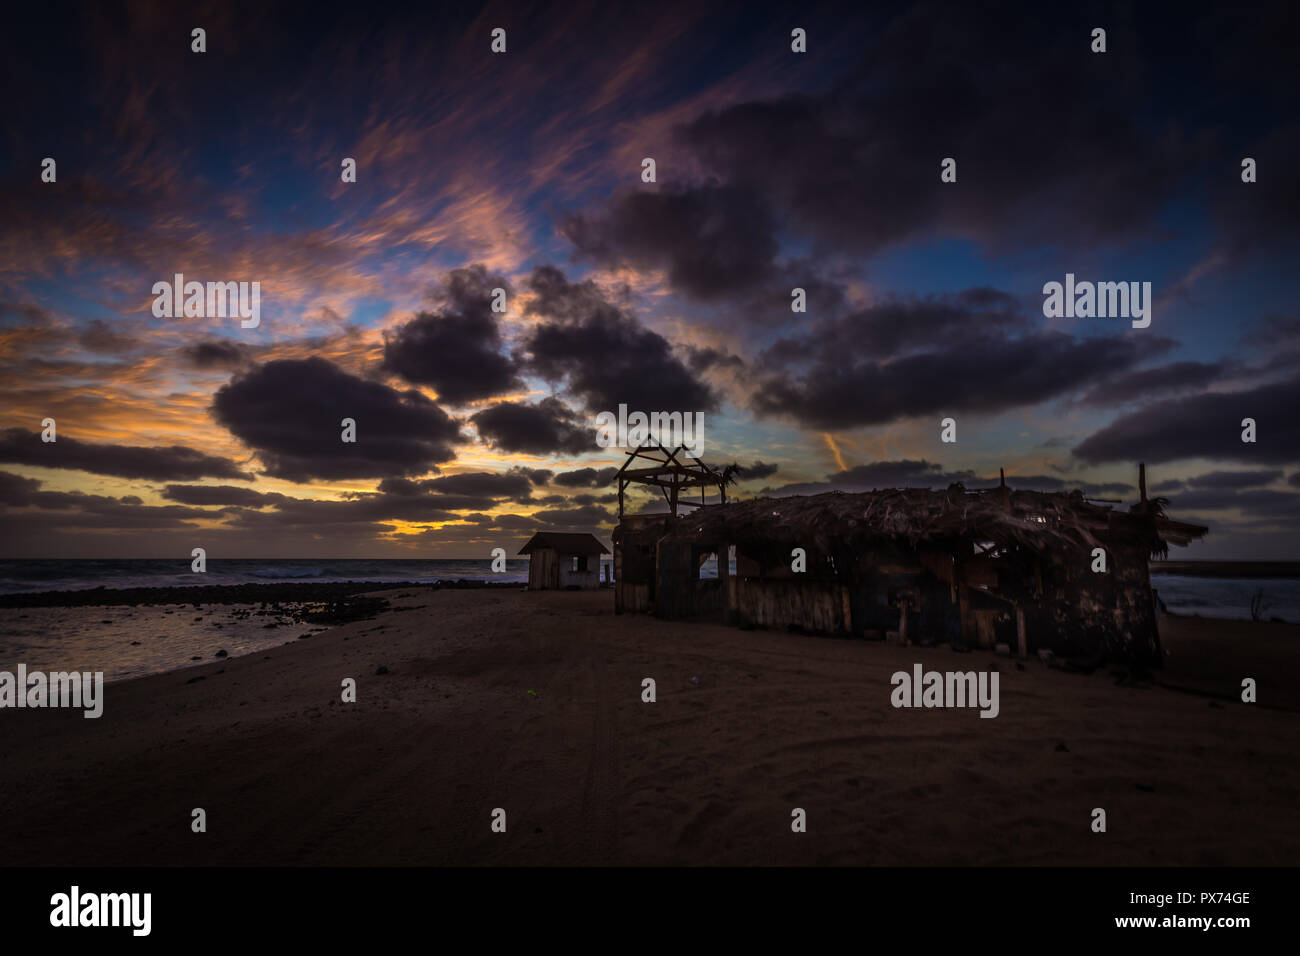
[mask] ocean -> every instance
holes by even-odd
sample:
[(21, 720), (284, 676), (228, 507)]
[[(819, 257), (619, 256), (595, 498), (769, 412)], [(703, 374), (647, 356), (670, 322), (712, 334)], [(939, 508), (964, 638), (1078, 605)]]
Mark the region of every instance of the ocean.
[(1300, 579), (1217, 578), (1158, 573), (1151, 576), (1152, 585), (1169, 610), (1177, 614), (1236, 620), (1250, 620), (1252, 603), (1258, 593), (1260, 597), (1260, 616), (1264, 621), (1276, 618), (1289, 622), (1300, 622)]
[(227, 585), (258, 583), (354, 581), (382, 583), (428, 583), (466, 579), (526, 584), (528, 572), (528, 558), (507, 558), (505, 572), (493, 573), (490, 559), (238, 559), (207, 558), (205, 573), (193, 573), (189, 557), (173, 559), (32, 559), (0, 561), (0, 594), (57, 590), (76, 590), (103, 587), (111, 589)]
[[(493, 573), (490, 559), (208, 559), (206, 574), (192, 573), (188, 557), (175, 559), (56, 560), (0, 560), (0, 594), (54, 590), (77, 590), (93, 588), (177, 587), (250, 583), (356, 581), (382, 583), (427, 583), (465, 579), (517, 583), (527, 582), (528, 559), (508, 558), (505, 572)], [(1300, 623), (1300, 579), (1274, 578), (1228, 578), (1155, 573), (1151, 581), (1170, 611), (1179, 614), (1248, 621), (1254, 596), (1261, 591), (1261, 617)], [(701, 568), (701, 577), (717, 577), (716, 561), (711, 556)], [(600, 568), (603, 581), (607, 568)], [(611, 564), (607, 556), (601, 565)]]

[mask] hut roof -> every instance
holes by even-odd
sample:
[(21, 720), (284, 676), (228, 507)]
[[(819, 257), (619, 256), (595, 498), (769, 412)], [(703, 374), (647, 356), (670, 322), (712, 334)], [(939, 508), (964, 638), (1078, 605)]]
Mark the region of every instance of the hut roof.
[(571, 555), (585, 555), (610, 553), (606, 547), (590, 533), (537, 532), (517, 554), (530, 554), (537, 549), (552, 549), (562, 554)]
[(702, 507), (676, 521), (668, 537), (716, 544), (727, 543), (761, 549), (788, 544), (830, 552), (839, 547), (862, 547), (890, 540), (910, 544), (963, 538), (1024, 547), (1034, 552), (1095, 547), (1122, 541), (1144, 544), (1152, 553), (1166, 553), (1169, 542), (1182, 545), (1207, 533), (1206, 527), (1172, 521), (1164, 516), (1160, 500), (1142, 502), (1125, 513), (1088, 501), (1081, 492), (1053, 493), (998, 488), (969, 492), (958, 483), (943, 490), (904, 488), (857, 493), (833, 492), (815, 495), (766, 498)]

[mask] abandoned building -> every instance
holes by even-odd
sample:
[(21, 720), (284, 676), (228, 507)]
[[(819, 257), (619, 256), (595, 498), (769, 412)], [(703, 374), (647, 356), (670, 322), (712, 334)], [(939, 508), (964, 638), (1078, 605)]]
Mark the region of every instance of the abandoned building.
[[(1173, 521), (1163, 514), (1163, 499), (1147, 500), (1143, 468), (1139, 502), (1125, 512), (1086, 499), (1082, 492), (1048, 493), (999, 487), (971, 492), (958, 483), (942, 490), (911, 488), (760, 499), (726, 504), (724, 476), (705, 465), (670, 462), (658, 469), (627, 469), (620, 473), (620, 505), (624, 482), (715, 484), (721, 501), (678, 517), (677, 513), (622, 515), (613, 535), (616, 612), (649, 611), (667, 619), (720, 611), (726, 624), (881, 637), (893, 632), (902, 643), (949, 644), (956, 649), (991, 648), (1001, 643), (1023, 656), (1047, 648), (1064, 659), (1095, 666), (1106, 661), (1156, 667), (1162, 659), (1148, 560), (1205, 535), (1205, 527)], [(711, 556), (717, 557), (718, 578), (700, 578), (700, 567)]]
[(528, 589), (533, 590), (556, 589), (592, 589), (600, 587), (600, 556), (610, 552), (595, 536), (586, 533), (537, 532), (518, 553), (529, 556), (529, 570)]
[[(677, 611), (677, 599), (684, 596), (693, 608), (700, 588), (675, 588), (662, 595), (657, 587), (659, 551), (658, 542), (668, 533), (683, 501), (681, 492), (699, 488), (701, 506), (707, 504), (707, 492), (716, 491), (720, 503), (726, 503), (726, 486), (732, 479), (734, 468), (718, 471), (689, 455), (682, 446), (671, 452), (658, 443), (633, 449), (616, 475), (619, 521), (613, 532), (614, 551), (615, 613), (653, 611), (667, 618), (689, 615), (690, 610)], [(643, 484), (660, 490), (669, 509), (668, 513), (625, 515), (625, 495), (628, 484)], [(698, 566), (693, 575), (698, 579)]]

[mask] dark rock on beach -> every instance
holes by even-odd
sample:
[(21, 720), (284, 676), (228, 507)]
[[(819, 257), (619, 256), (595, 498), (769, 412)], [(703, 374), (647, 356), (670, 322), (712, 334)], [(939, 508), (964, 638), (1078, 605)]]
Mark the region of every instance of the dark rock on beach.
[(339, 624), (371, 619), (389, 607), (389, 602), (383, 598), (373, 597), (359, 597), (348, 600), (336, 600), (319, 610), (303, 612), (300, 616), (302, 621), (319, 624)]

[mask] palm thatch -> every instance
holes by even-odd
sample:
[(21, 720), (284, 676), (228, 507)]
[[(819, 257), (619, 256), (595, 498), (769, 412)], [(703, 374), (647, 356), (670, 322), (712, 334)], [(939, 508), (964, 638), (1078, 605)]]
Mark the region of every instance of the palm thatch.
[(905, 488), (856, 493), (832, 492), (810, 496), (767, 498), (702, 507), (676, 521), (668, 537), (705, 544), (731, 544), (757, 553), (791, 545), (828, 552), (876, 546), (886, 542), (910, 545), (963, 539), (1021, 548), (1035, 553), (1086, 550), (1117, 542), (1141, 543), (1153, 554), (1165, 553), (1168, 543), (1184, 544), (1207, 533), (1204, 527), (1174, 522), (1165, 516), (1160, 503), (1147, 501), (1124, 513), (1086, 500), (1081, 492), (1052, 493), (1002, 488), (971, 491), (956, 483), (943, 490)]

